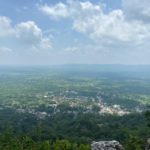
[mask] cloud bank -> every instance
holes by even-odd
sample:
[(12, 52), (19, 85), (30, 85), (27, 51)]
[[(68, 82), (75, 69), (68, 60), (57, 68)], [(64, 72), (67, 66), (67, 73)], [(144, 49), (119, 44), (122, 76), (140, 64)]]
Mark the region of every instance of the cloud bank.
[[(37, 26), (35, 22), (31, 21), (23, 22), (20, 23), (15, 25), (16, 26), (12, 26), (11, 21), (8, 17), (2, 16), (0, 16), (0, 39), (2, 39), (5, 43), (9, 42), (9, 43), (8, 45), (13, 48), (15, 49), (13, 50), (17, 50), (19, 49), (21, 51), (27, 50), (26, 48), (28, 48), (28, 50), (36, 50), (50, 49), (51, 47), (51, 43), (49, 38), (44, 36), (42, 30)], [(2, 52), (3, 48), (2, 41), (0, 44), (2, 48), (0, 48)], [(10, 42), (8, 41), (12, 41)], [(10, 49), (9, 47), (8, 49)]]
[(89, 1), (83, 1), (85, 2), (69, 0), (65, 3), (58, 3), (54, 5), (49, 6), (46, 4), (39, 6), (39, 10), (44, 14), (49, 16), (52, 19), (59, 19), (70, 18), (72, 21), (72, 28), (77, 31), (86, 35), (93, 40), (105, 45), (108, 44), (112, 45), (125, 44), (131, 45), (132, 44), (137, 45), (142, 44), (149, 39), (150, 39), (150, 23), (148, 22), (150, 18), (150, 2), (149, 0), (145, 0), (141, 2), (140, 0), (123, 0), (123, 1), (122, 5), (123, 9), (117, 9), (107, 13), (104, 11), (103, 4), (95, 4)]

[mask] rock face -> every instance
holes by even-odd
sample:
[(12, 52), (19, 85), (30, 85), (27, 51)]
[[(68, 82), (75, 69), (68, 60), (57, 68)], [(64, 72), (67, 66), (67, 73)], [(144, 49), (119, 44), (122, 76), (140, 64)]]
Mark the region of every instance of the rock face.
[(147, 145), (145, 150), (150, 150), (150, 137), (147, 141)]
[(120, 143), (114, 140), (115, 141), (105, 141), (93, 142), (91, 146), (91, 150), (124, 150), (124, 149)]

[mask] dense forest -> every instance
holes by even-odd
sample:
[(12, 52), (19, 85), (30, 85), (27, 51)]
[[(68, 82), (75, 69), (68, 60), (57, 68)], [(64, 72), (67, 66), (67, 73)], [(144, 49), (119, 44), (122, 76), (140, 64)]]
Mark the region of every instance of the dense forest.
[(150, 120), (150, 113), (142, 114), (140, 115), (134, 114), (121, 117), (115, 116), (102, 116), (102, 117), (91, 114), (80, 114), (74, 118), (72, 114), (59, 114), (52, 119), (48, 118), (44, 120), (38, 120), (33, 116), (26, 114), (23, 116), (19, 116), (8, 109), (7, 112), (5, 111), (6, 116), (11, 118), (11, 122), (7, 122), (8, 118), (0, 121), (6, 124), (1, 128), (0, 141), (0, 149), (4, 150), (90, 150), (90, 145), (95, 139), (96, 141), (103, 140), (111, 140), (116, 139), (124, 146), (126, 150), (143, 150), (146, 144), (146, 141), (150, 134), (149, 124)]

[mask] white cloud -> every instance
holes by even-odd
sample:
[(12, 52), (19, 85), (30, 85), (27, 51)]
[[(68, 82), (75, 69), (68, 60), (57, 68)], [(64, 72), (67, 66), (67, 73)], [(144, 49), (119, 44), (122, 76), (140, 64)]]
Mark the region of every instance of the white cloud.
[[(133, 0), (132, 2), (129, 0), (124, 0), (123, 4), (124, 8), (122, 11), (121, 9), (113, 10), (109, 13), (105, 13), (103, 9), (103, 5), (101, 4), (93, 4), (92, 2), (88, 1), (83, 1), (85, 2), (78, 1), (68, 0), (67, 3), (61, 3), (63, 7), (59, 7), (60, 3), (59, 3), (53, 6), (43, 5), (45, 6), (39, 6), (42, 11), (42, 12), (48, 15), (52, 18), (57, 16), (58, 17), (63, 17), (58, 15), (61, 11), (68, 12), (64, 16), (72, 19), (73, 25), (73, 29), (88, 36), (89, 37), (100, 44), (108, 44), (112, 45), (127, 44), (142, 44), (150, 38), (150, 24), (146, 24), (140, 20), (138, 19), (127, 19), (127, 12), (125, 12), (128, 8), (128, 11), (134, 7), (134, 8), (138, 11), (134, 13), (141, 14), (142, 14), (148, 17), (149, 16), (150, 4), (149, 0), (144, 0), (144, 3), (141, 4), (140, 0)], [(58, 7), (60, 9), (57, 13), (57, 9), (53, 9)], [(45, 7), (47, 11), (43, 11), (44, 9)], [(146, 7), (148, 9), (143, 9)], [(49, 12), (54, 12), (52, 13), (47, 13)]]
[[(15, 25), (14, 28), (11, 24), (11, 20), (9, 18), (2, 16), (0, 16), (0, 38), (4, 40), (3, 41), (9, 45), (14, 47), (14, 49), (18, 49), (25, 50), (23, 49), (33, 50), (37, 50), (50, 49), (51, 47), (51, 43), (49, 38), (45, 36), (44, 35), (41, 29), (37, 26), (35, 22), (31, 21), (23, 22), (20, 23)], [(1, 45), (4, 43), (0, 42), (0, 46)]]
[(0, 54), (3, 54), (12, 52), (13, 50), (7, 47), (0, 47)]
[[(100, 5), (95, 5), (89, 2), (83, 2), (85, 3), (77, 2), (81, 5), (80, 9), (76, 7), (80, 13), (81, 14), (73, 18), (73, 27), (78, 31), (86, 34), (91, 38), (99, 42), (104, 43), (111, 44), (115, 44), (119, 42), (125, 42), (125, 44), (132, 42), (134, 42), (134, 44), (139, 44), (146, 40), (144, 39), (150, 37), (150, 27), (149, 23), (148, 25), (143, 24), (143, 22), (136, 20), (132, 21), (134, 20), (127, 21), (123, 11), (119, 9), (118, 10), (114, 10), (109, 13), (105, 14)], [(85, 9), (84, 5), (89, 6)]]
[(68, 53), (68, 52), (72, 53), (81, 52), (80, 48), (78, 47), (67, 47), (67, 49), (66, 47), (64, 51)]
[(15, 29), (16, 33), (16, 37), (22, 42), (26, 45), (28, 45), (37, 49), (40, 48), (40, 49), (44, 49), (51, 48), (51, 44), (50, 39), (46, 38), (48, 37), (43, 37), (43, 34), (41, 29), (32, 21), (27, 21), (29, 22), (23, 22), (15, 26), (17, 27)]
[(8, 18), (4, 16), (0, 16), (0, 37), (8, 35), (14, 33), (14, 30), (11, 26), (11, 20)]
[(32, 45), (33, 43), (33, 45), (40, 42), (42, 37), (42, 32), (40, 28), (38, 28), (36, 24), (32, 21), (27, 21), (29, 22), (23, 22), (17, 25), (16, 26), (15, 31), (16, 29), (16, 35), (18, 39), (22, 40), (22, 42), (24, 42), (26, 44)]
[(55, 19), (64, 18), (68, 17), (69, 15), (68, 7), (64, 4), (60, 2), (59, 3), (53, 6), (49, 6), (45, 4), (44, 6), (39, 6), (39, 10), (43, 11), (42, 12), (50, 17)]

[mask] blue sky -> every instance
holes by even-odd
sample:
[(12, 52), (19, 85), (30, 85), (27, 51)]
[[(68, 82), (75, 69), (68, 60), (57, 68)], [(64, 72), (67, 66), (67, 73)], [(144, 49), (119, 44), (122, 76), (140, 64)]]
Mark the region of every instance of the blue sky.
[(68, 64), (150, 64), (150, 46), (149, 42), (150, 38), (150, 0), (144, 0), (142, 2), (139, 0), (66, 0), (1, 0), (0, 5), (0, 64), (35, 65)]

